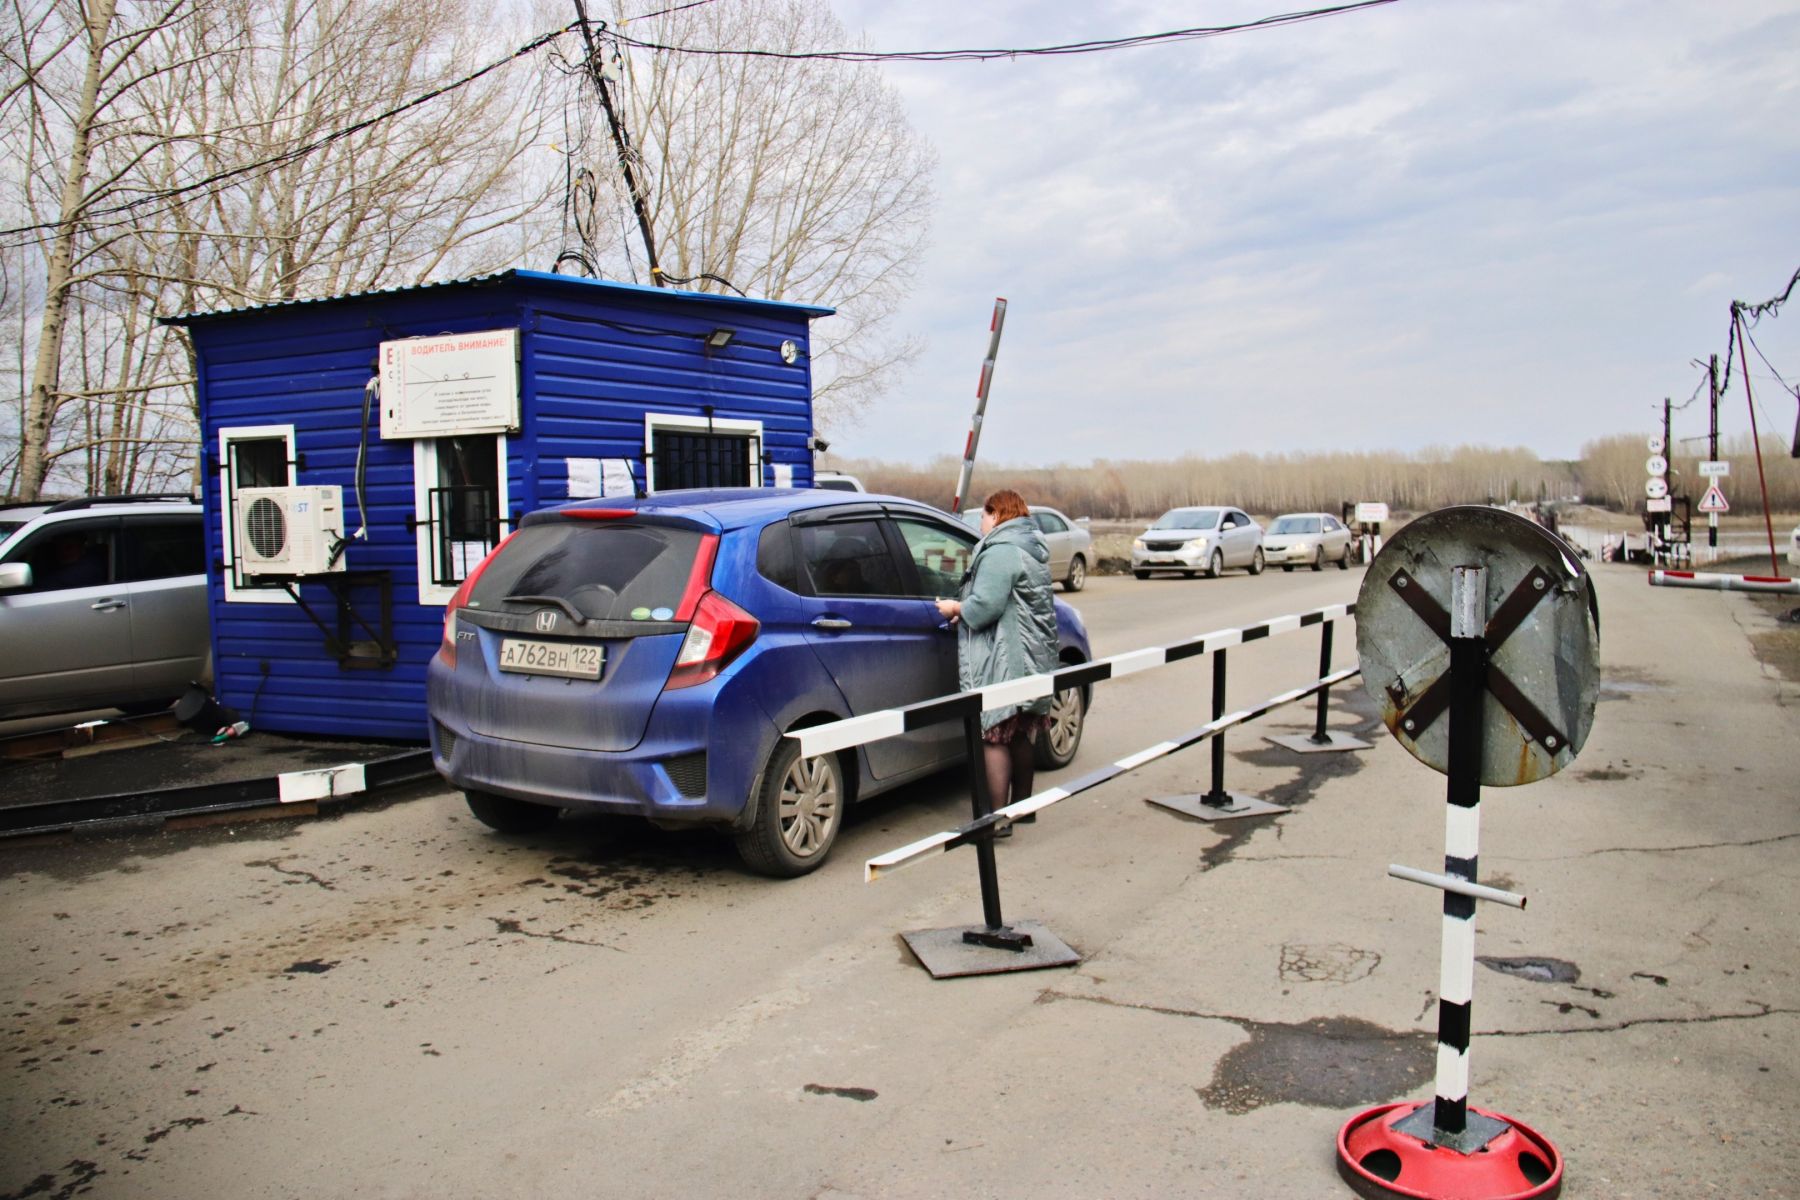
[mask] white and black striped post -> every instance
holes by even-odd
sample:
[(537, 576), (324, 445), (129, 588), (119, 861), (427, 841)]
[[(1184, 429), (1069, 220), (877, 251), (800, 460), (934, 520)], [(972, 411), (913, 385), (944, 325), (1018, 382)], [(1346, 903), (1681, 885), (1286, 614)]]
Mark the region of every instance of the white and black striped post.
[[(1471, 884), (1477, 881), (1480, 801), (1484, 729), (1482, 712), (1487, 683), (1486, 610), (1486, 570), (1478, 565), (1452, 569), (1451, 606), (1449, 738), (1446, 802), (1445, 875)], [(1476, 898), (1446, 889), (1443, 898), (1443, 935), (1440, 964), (1438, 1043), (1433, 1129), (1454, 1138), (1466, 1132), (1473, 977), (1475, 964), (1474, 941)]]

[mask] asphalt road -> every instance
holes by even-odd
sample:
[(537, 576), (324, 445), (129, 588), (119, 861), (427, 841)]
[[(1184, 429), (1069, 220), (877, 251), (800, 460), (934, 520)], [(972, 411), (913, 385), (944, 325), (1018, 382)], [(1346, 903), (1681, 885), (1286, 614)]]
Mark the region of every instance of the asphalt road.
[[(1431, 1094), (1439, 924), (1436, 896), (1383, 877), (1389, 861), (1434, 868), (1442, 855), (1443, 783), (1388, 740), (1358, 690), (1335, 709), (1337, 728), (1373, 730), (1374, 750), (1297, 760), (1257, 736), (1311, 727), (1295, 710), (1231, 739), (1230, 785), (1290, 802), (1287, 815), (1208, 827), (1143, 803), (1205, 786), (1205, 751), (1165, 759), (1049, 812), (998, 850), (1006, 914), (1040, 920), (1085, 955), (1077, 967), (936, 983), (919, 969), (897, 934), (980, 919), (973, 854), (947, 854), (866, 886), (861, 860), (956, 823), (968, 809), (960, 779), (945, 775), (867, 804), (820, 873), (788, 883), (748, 877), (720, 838), (577, 820), (545, 836), (498, 838), (473, 822), (454, 794), (430, 787), (320, 819), (0, 848), (0, 1196), (419, 1196), (1327, 1196), (1348, 1194), (1334, 1174), (1333, 1136), (1367, 1106)], [(1794, 920), (1800, 688), (1764, 674), (1745, 639), (1760, 616), (1741, 596), (1647, 590), (1638, 571), (1602, 568), (1604, 702), (1578, 766), (1484, 805), (1483, 878), (1531, 894), (1529, 912), (1482, 913), (1480, 951), (1539, 967), (1477, 978), (1473, 1100), (1535, 1125), (1563, 1148), (1571, 1198), (1800, 1195)], [(1101, 654), (1355, 598), (1360, 570), (1189, 581), (1098, 578), (1076, 598)], [(1197, 660), (1101, 685), (1076, 774), (1203, 722), (1211, 671)], [(1317, 636), (1308, 631), (1231, 651), (1234, 705), (1301, 683), (1317, 668)]]

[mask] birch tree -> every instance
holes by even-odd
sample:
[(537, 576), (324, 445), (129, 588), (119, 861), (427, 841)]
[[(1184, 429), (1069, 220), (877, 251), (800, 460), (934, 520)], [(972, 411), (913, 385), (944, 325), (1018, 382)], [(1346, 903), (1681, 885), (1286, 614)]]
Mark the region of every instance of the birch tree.
[[(643, 172), (661, 267), (696, 290), (724, 291), (715, 274), (751, 296), (835, 306), (839, 315), (819, 323), (813, 341), (816, 398), (822, 421), (846, 418), (889, 385), (917, 345), (891, 332), (892, 319), (908, 291), (928, 232), (934, 154), (907, 120), (901, 99), (873, 66), (825, 61), (631, 52), (621, 55), (620, 109)], [(794, 53), (844, 49), (849, 37), (823, 0), (733, 0), (627, 25), (633, 38), (672, 45), (743, 48)], [(613, 186), (616, 203), (628, 206), (611, 140), (596, 140), (588, 147), (594, 175)], [(614, 272), (650, 280), (628, 257), (642, 248), (620, 239), (608, 260)], [(631, 15), (621, 2), (614, 15)]]
[[(34, 298), (40, 306), (31, 374), (22, 409), (14, 492), (36, 497), (55, 458), (51, 432), (68, 397), (61, 389), (66, 325), (77, 290), (90, 279), (91, 250), (78, 246), (96, 210), (128, 191), (133, 154), (120, 148), (138, 140), (136, 132), (116, 118), (133, 93), (164, 73), (184, 67), (167, 52), (171, 36), (194, 12), (192, 0), (137, 3), (127, 0), (13, 0), (7, 12), (4, 91), (0, 91), (6, 133), (24, 157), (16, 160), (18, 191), (12, 209), (43, 228), (41, 289)], [(97, 159), (114, 159), (116, 169), (95, 171)]]

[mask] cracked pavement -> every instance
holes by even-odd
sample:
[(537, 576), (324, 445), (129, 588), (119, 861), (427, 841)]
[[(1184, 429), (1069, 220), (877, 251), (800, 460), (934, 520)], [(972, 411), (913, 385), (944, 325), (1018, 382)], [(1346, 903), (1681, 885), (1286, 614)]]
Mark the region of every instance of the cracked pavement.
[[(1075, 968), (932, 982), (896, 935), (979, 919), (973, 855), (949, 854), (864, 886), (861, 860), (958, 822), (968, 802), (952, 776), (926, 781), (865, 806), (822, 873), (785, 884), (747, 877), (722, 839), (591, 819), (529, 837), (498, 838), (478, 828), (453, 794), (426, 786), (315, 819), (0, 847), (0, 1197), (598, 1196), (1015, 1197), (1243, 1196), (1280, 1200), (1348, 1195), (1333, 1168), (1336, 1130), (1363, 1108), (1431, 1095), (1440, 927), (1438, 894), (1385, 876), (1389, 862), (1435, 870), (1442, 857), (1444, 784), (1375, 728), (1371, 751), (1298, 758), (1259, 737), (1310, 729), (1310, 710), (1289, 709), (1230, 739), (1227, 785), (1294, 805), (1287, 815), (1203, 826), (1144, 802), (1205, 787), (1206, 751), (1165, 758), (1049, 812), (998, 849), (1005, 912), (1041, 921), (1085, 956)], [(1593, 734), (1575, 766), (1543, 784), (1484, 793), (1481, 878), (1529, 895), (1529, 910), (1482, 909), (1476, 951), (1514, 969), (1476, 972), (1471, 1101), (1535, 1126), (1566, 1156), (1565, 1197), (1799, 1196), (1800, 1157), (1788, 1125), (1800, 1105), (1800, 998), (1793, 931), (1800, 898), (1800, 688), (1761, 669), (1748, 640), (1768, 618), (1737, 594), (1648, 589), (1639, 570), (1599, 566), (1604, 687)], [(1196, 581), (1095, 580), (1077, 600), (1104, 654), (1354, 597), (1359, 572)], [(1203, 720), (1210, 673), (1197, 661), (1102, 685), (1076, 774)], [(1282, 691), (1316, 668), (1317, 639), (1300, 633), (1231, 652), (1232, 704)], [(1374, 709), (1358, 692), (1334, 697), (1334, 729), (1370, 731)]]

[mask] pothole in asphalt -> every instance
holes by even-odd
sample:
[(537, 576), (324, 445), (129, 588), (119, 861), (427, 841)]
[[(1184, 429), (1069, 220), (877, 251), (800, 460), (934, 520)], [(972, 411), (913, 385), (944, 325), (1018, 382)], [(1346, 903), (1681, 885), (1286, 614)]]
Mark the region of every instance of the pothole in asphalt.
[(1500, 973), (1535, 982), (1568, 984), (1578, 982), (1581, 976), (1580, 967), (1569, 961), (1545, 957), (1501, 957), (1477, 956), (1477, 961), (1489, 969)]
[(1413, 1092), (1431, 1080), (1435, 1065), (1435, 1035), (1422, 1032), (1397, 1032), (1353, 1018), (1321, 1018), (1294, 1025), (1241, 1022), (1251, 1038), (1222, 1057), (1209, 1086), (1196, 1092), (1207, 1106), (1238, 1116), (1269, 1104), (1288, 1102), (1317, 1107), (1342, 1108), (1375, 1103)]

